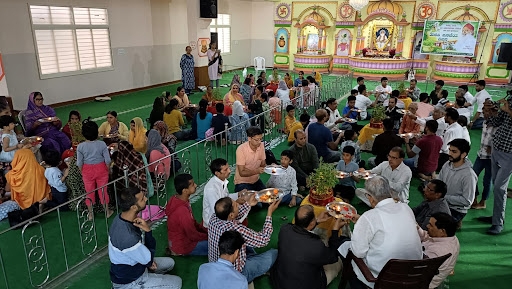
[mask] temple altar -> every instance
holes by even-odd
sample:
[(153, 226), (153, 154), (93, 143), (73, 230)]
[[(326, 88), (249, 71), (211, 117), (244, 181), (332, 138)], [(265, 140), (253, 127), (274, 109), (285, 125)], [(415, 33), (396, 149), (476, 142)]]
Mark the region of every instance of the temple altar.
[[(371, 1), (365, 6), (353, 8), (348, 0), (317, 1), (305, 0), (283, 0), (275, 4), (275, 16), (274, 20), (275, 34), (274, 67), (309, 73), (314, 70), (323, 73), (353, 73), (371, 80), (379, 80), (383, 75), (392, 80), (401, 80), (412, 74), (417, 80), (440, 79), (455, 83), (466, 83), (477, 74), (480, 79), (487, 79), (491, 83), (505, 83), (510, 75), (503, 64), (497, 61), (500, 42), (512, 42), (512, 17), (507, 16), (505, 6), (512, 8), (512, 0), (510, 5), (500, 5), (500, 0), (452, 1), (426, 0), (391, 0)], [(450, 20), (462, 22), (468, 21), (479, 22), (474, 57), (456, 57), (435, 55), (419, 51), (423, 40), (423, 28), (425, 20)]]

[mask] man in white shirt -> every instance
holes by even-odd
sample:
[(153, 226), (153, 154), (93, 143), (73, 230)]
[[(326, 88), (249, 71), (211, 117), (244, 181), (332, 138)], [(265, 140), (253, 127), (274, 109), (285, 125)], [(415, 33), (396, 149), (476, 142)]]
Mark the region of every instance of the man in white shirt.
[(460, 116), (465, 116), (469, 122), (470, 118), (471, 120), (471, 111), (463, 105), (465, 105), (465, 99), (462, 97), (459, 98), (456, 98), (455, 105), (455, 107)]
[(368, 120), (372, 117), (367, 113), (367, 108), (369, 107), (373, 107), (376, 105), (377, 101), (376, 99), (373, 103), (367, 95), (366, 86), (363, 84), (358, 86), (358, 95), (356, 95), (356, 100), (355, 107), (357, 107), (360, 111), (361, 109), (360, 116), (362, 120)]
[(446, 113), (444, 118), (447, 126), (442, 137), (443, 139), (443, 145), (440, 152), (437, 171), (440, 171), (444, 164), (448, 161), (449, 157), (448, 153), (449, 151), (448, 145), (453, 139), (463, 138), (463, 129), (457, 121), (459, 117), (457, 110), (453, 108), (446, 109)]
[(483, 114), (483, 110), (484, 102), (488, 99), (492, 100), (491, 96), (485, 89), (486, 84), (485, 80), (479, 80), (475, 82), (475, 89), (477, 92), (471, 104), (473, 105), (477, 102), (477, 110), (473, 117), (472, 121), (467, 125), (471, 129), (482, 129), (484, 120)]
[(466, 101), (465, 105), (464, 106), (470, 110), (471, 114), (474, 112), (474, 108), (472, 104), (474, 100), (474, 96), (468, 91), (468, 86), (466, 85), (463, 85), (459, 86), (457, 91)]
[(334, 127), (338, 124), (343, 122), (342, 118), (339, 111), (337, 107), (338, 105), (337, 101), (335, 98), (331, 98), (327, 100), (325, 109), (329, 112), (329, 119), (325, 122), (325, 126), (330, 129)]
[(391, 85), (390, 87), (388, 84), (388, 78), (386, 77), (382, 77), (381, 80), (381, 85), (378, 85), (375, 89), (375, 96), (378, 101), (379, 102), (383, 102), (388, 99), (392, 91)]
[(202, 218), (203, 216), (203, 226), (207, 228), (209, 223), (210, 218), (214, 213), (214, 208), (216, 201), (222, 198), (229, 196), (231, 199), (236, 200), (238, 199), (239, 195), (238, 193), (232, 193), (230, 194), (227, 187), (229, 182), (227, 179), (230, 176), (231, 172), (228, 162), (225, 159), (219, 158), (213, 160), (210, 165), (210, 170), (214, 175), (207, 183), (204, 188)]
[[(377, 176), (367, 180), (365, 185), (366, 193), (372, 208), (361, 215), (354, 218), (355, 223), (351, 241), (346, 241), (340, 246), (338, 250), (342, 256), (346, 258), (349, 248), (356, 257), (363, 259), (374, 277), (377, 277), (384, 266), (390, 259), (419, 260), (423, 258), (421, 242), (416, 227), (416, 221), (413, 213), (408, 204), (397, 202), (391, 197), (391, 189), (389, 183), (384, 177)], [(351, 288), (364, 288), (365, 286), (374, 287), (374, 283), (367, 281), (357, 266), (352, 262), (355, 278), (349, 280)]]
[(357, 80), (357, 85), (352, 89), (358, 90), (359, 86), (366, 84), (364, 82), (364, 77), (357, 77), (356, 82)]
[[(369, 172), (377, 174), (383, 177), (389, 182), (391, 187), (399, 196), (394, 196), (404, 203), (408, 203), (410, 183), (412, 177), (412, 173), (409, 167), (402, 162), (406, 154), (401, 147), (393, 147), (388, 155), (388, 161), (383, 162)], [(356, 189), (356, 196), (365, 203), (370, 206), (370, 202), (367, 196), (367, 191), (364, 189)], [(364, 168), (359, 170), (364, 171)]]
[(414, 115), (408, 115), (415, 120), (416, 123), (420, 124), (420, 126), (424, 127), (427, 121), (430, 120), (436, 120), (438, 123), (438, 128), (436, 132), (437, 137), (438, 136), (443, 137), (444, 133), (445, 128), (446, 129), (447, 125), (444, 118), (446, 111), (445, 107), (437, 106), (434, 109), (432, 116), (431, 116), (424, 118), (420, 118)]

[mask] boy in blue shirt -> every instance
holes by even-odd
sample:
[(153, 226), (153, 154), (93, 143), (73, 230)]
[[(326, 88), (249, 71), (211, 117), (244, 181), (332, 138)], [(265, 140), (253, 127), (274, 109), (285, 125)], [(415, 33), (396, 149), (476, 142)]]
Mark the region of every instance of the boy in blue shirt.
[[(361, 120), (360, 112), (362, 112), (356, 107), (355, 106), (356, 100), (356, 96), (351, 95), (348, 97), (347, 106), (342, 110), (342, 115), (344, 118), (348, 118), (356, 120), (356, 121)], [(351, 129), (357, 132), (361, 130), (362, 126), (361, 126), (356, 123), (350, 123)], [(349, 129), (348, 127), (345, 123), (342, 125), (342, 129)]]
[[(336, 197), (342, 198), (344, 202), (350, 203), (355, 196), (356, 182), (360, 182), (358, 177), (346, 175), (345, 177), (340, 179), (339, 184), (335, 186), (334, 190)], [(339, 172), (344, 172), (350, 174), (359, 169), (358, 165), (352, 161), (355, 152), (355, 148), (351, 146), (345, 146), (342, 151), (342, 158), (336, 166), (336, 170)]]
[[(46, 168), (44, 174), (51, 188), (52, 199), (48, 201), (44, 206), (48, 208), (52, 208), (60, 205), (68, 201), (68, 193), (67, 195), (68, 188), (64, 182), (68, 175), (69, 171), (69, 166), (63, 172), (57, 167), (61, 164), (60, 153), (54, 150), (48, 150), (43, 156), (43, 161)], [(69, 210), (68, 206), (64, 206), (60, 208), (63, 211), (67, 211)]]

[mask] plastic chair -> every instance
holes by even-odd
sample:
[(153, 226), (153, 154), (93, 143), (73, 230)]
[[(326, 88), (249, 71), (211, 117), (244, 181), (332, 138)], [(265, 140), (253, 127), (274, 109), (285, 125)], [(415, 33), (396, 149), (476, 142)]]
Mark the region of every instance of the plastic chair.
[(264, 68), (266, 67), (265, 62), (265, 58), (259, 56), (254, 58), (254, 67), (257, 75), (258, 73), (258, 71), (263, 71), (267, 70)]
[(18, 116), (19, 122), (22, 128), (24, 134), (26, 134), (27, 133), (25, 123), (25, 118), (26, 110), (21, 110), (18, 114)]
[(350, 250), (344, 262), (342, 279), (339, 284), (339, 289), (345, 288), (348, 281), (354, 275), (351, 261), (353, 260), (362, 273), (366, 280), (375, 284), (374, 289), (428, 289), (429, 285), (433, 278), (438, 272), (439, 267), (452, 255), (451, 253), (435, 258), (430, 258), (419, 260), (406, 260), (392, 259), (387, 262), (377, 277), (374, 277), (364, 261), (362, 259), (355, 257)]

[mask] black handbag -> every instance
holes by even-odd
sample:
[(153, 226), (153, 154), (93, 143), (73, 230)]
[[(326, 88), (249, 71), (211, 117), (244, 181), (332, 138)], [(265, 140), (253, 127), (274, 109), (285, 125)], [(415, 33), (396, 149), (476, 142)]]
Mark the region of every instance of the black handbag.
[[(21, 210), (16, 210), (8, 213), (8, 218), (10, 227), (13, 227), (17, 225), (38, 215), (39, 213), (39, 203), (37, 202), (25, 209)], [(21, 228), (22, 227), (18, 227), (17, 229)]]

